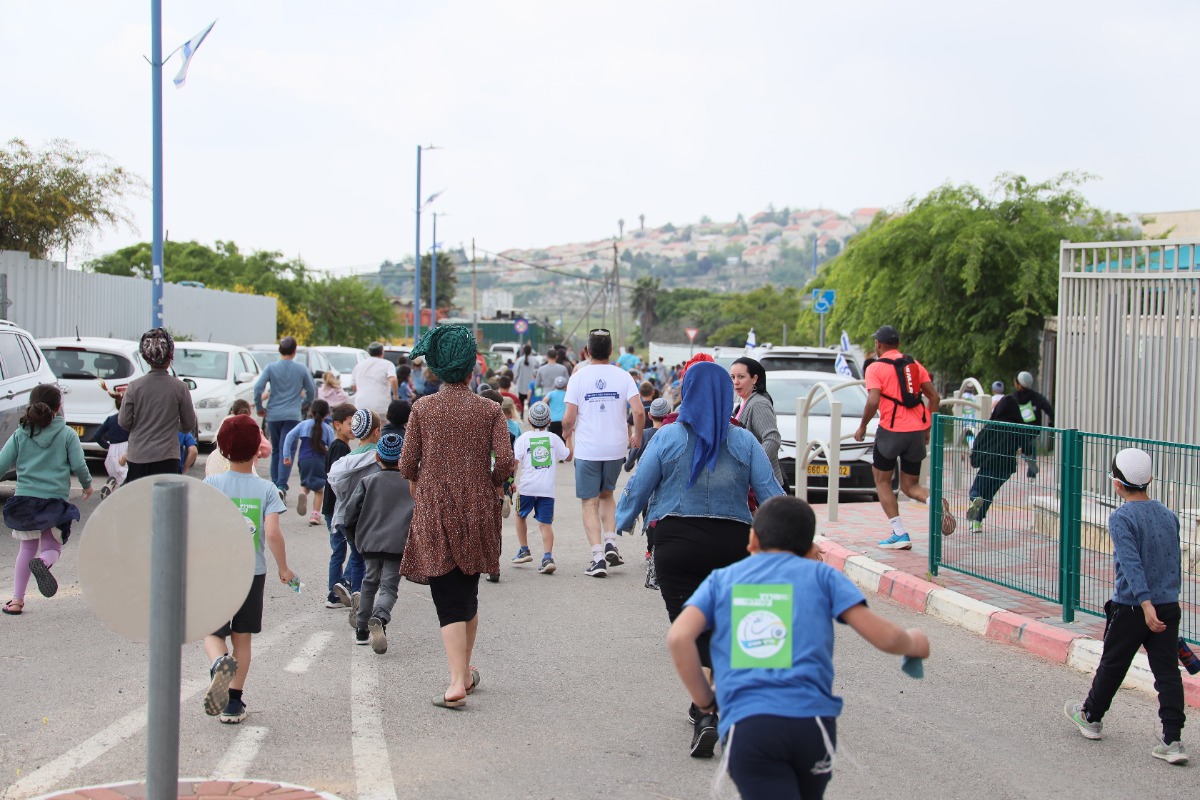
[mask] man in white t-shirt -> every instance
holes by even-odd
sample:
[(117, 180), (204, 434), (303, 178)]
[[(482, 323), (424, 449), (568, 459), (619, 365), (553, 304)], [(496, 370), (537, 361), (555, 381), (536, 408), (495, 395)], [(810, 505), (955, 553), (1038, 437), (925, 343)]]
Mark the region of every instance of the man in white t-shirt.
[(368, 347), (369, 358), (358, 363), (353, 370), (352, 379), (356, 391), (353, 400), (356, 407), (360, 409), (365, 408), (378, 414), (381, 418), (386, 416), (389, 405), (396, 396), (398, 385), (395, 369), (390, 361), (383, 357), (384, 347), (380, 342), (372, 342)]
[[(644, 424), (645, 410), (639, 398), (638, 386), (627, 372), (608, 362), (613, 350), (610, 331), (597, 329), (589, 332), (588, 345), (591, 361), (573, 374), (568, 382), (565, 399), (566, 411), (563, 420), (563, 438), (572, 444), (575, 461), (576, 495), (582, 502), (584, 527), (591, 550), (591, 563), (585, 574), (595, 577), (606, 577), (606, 566), (617, 566), (623, 563), (616, 546), (614, 489), (628, 450), (640, 446)], [(627, 409), (633, 420), (632, 429), (626, 422)]]

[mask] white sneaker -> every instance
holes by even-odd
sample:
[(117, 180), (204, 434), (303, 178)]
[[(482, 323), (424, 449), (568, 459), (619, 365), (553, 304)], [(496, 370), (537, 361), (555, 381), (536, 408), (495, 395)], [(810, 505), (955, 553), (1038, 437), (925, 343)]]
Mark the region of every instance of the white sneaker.
[(1177, 765), (1186, 765), (1189, 759), (1180, 740), (1176, 741), (1168, 745), (1164, 742), (1160, 743), (1153, 749), (1152, 754), (1154, 757), (1165, 761), (1170, 764)]

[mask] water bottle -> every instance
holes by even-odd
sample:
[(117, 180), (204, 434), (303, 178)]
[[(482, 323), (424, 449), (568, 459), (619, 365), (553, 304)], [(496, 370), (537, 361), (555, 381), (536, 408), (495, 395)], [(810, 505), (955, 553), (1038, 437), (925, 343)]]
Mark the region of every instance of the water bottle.
[(1190, 648), (1184, 639), (1181, 636), (1178, 640), (1178, 657), (1180, 661), (1189, 674), (1194, 675), (1200, 673), (1200, 658)]
[(299, 593), (303, 585), (300, 580), (297, 574), (291, 581), (287, 584), (294, 592)]

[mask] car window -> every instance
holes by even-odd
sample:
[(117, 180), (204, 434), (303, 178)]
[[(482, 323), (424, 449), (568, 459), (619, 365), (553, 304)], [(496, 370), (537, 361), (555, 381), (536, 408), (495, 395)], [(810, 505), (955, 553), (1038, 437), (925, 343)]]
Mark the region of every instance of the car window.
[(258, 364), (253, 358), (253, 357), (246, 353), (241, 353), (239, 356), (242, 363), (242, 371), (257, 375), (260, 371)]
[(181, 347), (176, 345), (174, 365), (178, 377), (185, 377), (222, 380), (227, 379), (228, 375), (229, 354), (224, 352)]
[(346, 352), (331, 352), (323, 354), (328, 360), (331, 365), (340, 373), (348, 373), (352, 372), (357, 363), (358, 359), (356, 353)]
[(257, 362), (261, 369), (265, 369), (270, 363), (280, 360), (281, 356), (278, 352), (267, 350), (253, 350), (251, 352), (254, 359)]
[(0, 333), (0, 359), (3, 363), (3, 377), (6, 379), (28, 374), (33, 371), (28, 363), (20, 344), (17, 333)]
[(24, 336), (20, 336), (19, 340), (25, 355), (26, 360), (31, 372), (35, 372), (41, 367), (42, 359), (35, 344)]
[(135, 366), (132, 360), (121, 354), (92, 350), (82, 347), (61, 346), (45, 348), (44, 352), (49, 366), (57, 378), (85, 380), (98, 378), (106, 380), (127, 378), (135, 374)]
[[(814, 378), (767, 378), (767, 389), (773, 400), (776, 413), (795, 415), (797, 400), (803, 400), (818, 381)], [(842, 403), (842, 417), (861, 417), (865, 409), (867, 396), (861, 385), (834, 392), (834, 398)], [(831, 411), (828, 399), (823, 396), (810, 411), (812, 415), (829, 416)], [(833, 389), (841, 380), (824, 381)]]
[[(819, 356), (787, 355), (781, 356), (764, 356), (760, 361), (765, 371), (788, 370), (826, 372), (836, 374), (836, 359)], [(861, 378), (857, 363), (847, 359), (847, 363), (855, 378)]]

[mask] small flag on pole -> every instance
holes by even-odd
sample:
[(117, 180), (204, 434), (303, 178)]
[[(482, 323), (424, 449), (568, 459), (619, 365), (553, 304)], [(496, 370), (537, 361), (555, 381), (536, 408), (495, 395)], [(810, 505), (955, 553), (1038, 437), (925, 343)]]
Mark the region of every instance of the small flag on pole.
[(851, 342), (847, 332), (844, 329), (841, 334), (840, 344), (842, 352), (851, 352)]
[(215, 24), (215, 20), (201, 32), (185, 43), (181, 46), (183, 62), (179, 71), (174, 78), (173, 81), (176, 87), (180, 88), (184, 86), (186, 79), (186, 75), (192, 58), (205, 38), (211, 30)]
[(835, 369), (838, 374), (850, 378), (854, 378), (853, 374), (845, 358), (844, 354), (839, 352), (835, 361)]
[(754, 328), (752, 327), (749, 332), (747, 336), (745, 347), (748, 349), (753, 349), (757, 347), (756, 340), (756, 336)]

